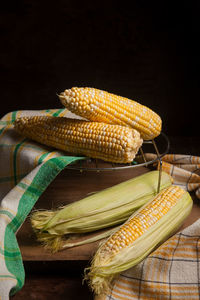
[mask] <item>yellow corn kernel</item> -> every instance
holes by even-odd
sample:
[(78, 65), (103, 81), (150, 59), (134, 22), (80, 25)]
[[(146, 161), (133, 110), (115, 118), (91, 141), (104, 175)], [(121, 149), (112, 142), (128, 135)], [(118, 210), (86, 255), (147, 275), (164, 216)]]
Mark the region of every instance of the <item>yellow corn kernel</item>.
[[(150, 203), (132, 218), (128, 220), (126, 224), (120, 228), (118, 232), (113, 235), (112, 240), (114, 240), (113, 246), (111, 247), (108, 246), (109, 240), (105, 243), (104, 248), (101, 249), (102, 253), (104, 252), (108, 252), (112, 253), (112, 248), (116, 245), (119, 252), (119, 246), (126, 247), (143, 234), (152, 226), (164, 215), (177, 203), (178, 199), (186, 192), (178, 187), (171, 186), (171, 187), (163, 191)], [(133, 233), (126, 243), (126, 237), (128, 236), (123, 234), (127, 232), (132, 231)], [(151, 222), (148, 222), (150, 218)]]
[(63, 105), (72, 112), (85, 118), (91, 121), (108, 123), (111, 124), (115, 124), (132, 127), (140, 132), (141, 136), (144, 140), (149, 140), (154, 138), (160, 134), (161, 130), (162, 122), (161, 118), (157, 114), (147, 107), (142, 105), (135, 101), (103, 91), (93, 88), (87, 88), (89, 87), (82, 88), (75, 87), (66, 90), (58, 96), (59, 97)]
[[(14, 124), (15, 129), (21, 134), (27, 137), (46, 145), (54, 147), (65, 151), (87, 156), (90, 157), (118, 163), (127, 163), (132, 162), (143, 141), (140, 137), (140, 134), (135, 130), (124, 126), (107, 124), (95, 122), (91, 122), (63, 117), (41, 116), (34, 116), (32, 117), (23, 117), (16, 120)], [(109, 139), (111, 134), (114, 134), (115, 139)]]

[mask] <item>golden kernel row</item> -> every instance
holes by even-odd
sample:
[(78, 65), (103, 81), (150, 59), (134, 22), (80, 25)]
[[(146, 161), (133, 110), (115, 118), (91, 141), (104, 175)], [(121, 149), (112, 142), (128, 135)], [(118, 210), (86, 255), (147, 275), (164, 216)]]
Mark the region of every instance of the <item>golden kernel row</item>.
[(116, 254), (120, 249), (129, 245), (135, 241), (139, 237), (147, 231), (149, 227), (153, 225), (174, 206), (177, 202), (179, 198), (184, 192), (183, 190), (178, 187), (172, 186), (166, 190), (163, 190), (160, 194), (155, 197), (153, 201), (146, 206), (132, 218), (125, 223), (117, 232), (112, 235), (110, 239), (106, 242), (105, 246), (102, 250), (102, 252), (106, 251), (107, 252), (112, 253)]

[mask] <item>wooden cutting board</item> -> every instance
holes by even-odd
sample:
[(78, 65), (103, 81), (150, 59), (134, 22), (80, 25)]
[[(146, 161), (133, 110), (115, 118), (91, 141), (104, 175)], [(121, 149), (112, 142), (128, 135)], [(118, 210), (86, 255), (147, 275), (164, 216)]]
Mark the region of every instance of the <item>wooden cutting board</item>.
[[(33, 209), (54, 209), (80, 199), (86, 196), (90, 193), (99, 191), (103, 189), (114, 185), (149, 171), (148, 167), (139, 167), (135, 168), (111, 171), (102, 171), (98, 172), (94, 171), (83, 171), (67, 169), (63, 170), (49, 186), (43, 194), (38, 200), (34, 208)], [(17, 237), (23, 260), (26, 261), (80, 261), (89, 260), (97, 248), (98, 242), (97, 242), (68, 249), (52, 254), (50, 251), (45, 249), (38, 243), (30, 225), (30, 219), (28, 217), (17, 234)], [(194, 203), (192, 212), (183, 225), (182, 228), (187, 226), (199, 218), (200, 214), (200, 207), (198, 203)]]

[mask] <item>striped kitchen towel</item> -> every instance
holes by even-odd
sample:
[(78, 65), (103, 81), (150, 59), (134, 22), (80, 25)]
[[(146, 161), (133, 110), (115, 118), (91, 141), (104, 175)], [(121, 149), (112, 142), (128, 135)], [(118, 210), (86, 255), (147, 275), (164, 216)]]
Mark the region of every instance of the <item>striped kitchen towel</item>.
[(113, 284), (112, 288), (107, 295), (97, 296), (96, 295), (95, 300), (150, 300), (156, 299), (163, 300), (175, 299), (180, 300), (195, 300), (200, 299), (200, 219), (193, 224), (182, 231), (176, 234), (163, 244), (138, 265), (120, 274)]
[(75, 117), (65, 109), (53, 109), (55, 110), (31, 111), (17, 111), (9, 113), (0, 120), (0, 299), (5, 300), (9, 299), (9, 295), (13, 295), (23, 286), (25, 277), (23, 264), (21, 255), (15, 235), (34, 205), (37, 200), (47, 187), (59, 173), (69, 164), (77, 160), (84, 159), (84, 157), (65, 156), (64, 152), (47, 147), (31, 141), (17, 134), (13, 127), (13, 123), (17, 117), (28, 115), (43, 115), (64, 116)]

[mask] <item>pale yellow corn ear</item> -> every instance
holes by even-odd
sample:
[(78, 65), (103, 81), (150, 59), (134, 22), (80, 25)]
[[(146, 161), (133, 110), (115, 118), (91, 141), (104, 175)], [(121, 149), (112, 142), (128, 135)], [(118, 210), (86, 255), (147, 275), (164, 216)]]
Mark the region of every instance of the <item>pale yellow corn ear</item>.
[(94, 256), (91, 266), (86, 272), (87, 273), (86, 277), (92, 289), (97, 294), (101, 294), (108, 289), (112, 280), (116, 275), (125, 270), (132, 267), (137, 264), (142, 260), (157, 246), (178, 229), (191, 210), (193, 202), (188, 192), (177, 186), (171, 186), (161, 191), (153, 200), (151, 200), (135, 213), (115, 232), (101, 245)]
[(136, 130), (123, 126), (100, 123), (62, 117), (42, 116), (33, 116), (27, 117), (18, 118), (14, 123), (15, 129), (21, 134), (36, 141), (49, 146), (69, 152), (75, 153), (75, 154), (88, 156), (88, 157), (101, 159), (107, 161), (119, 163), (128, 163), (132, 162), (143, 141), (140, 137), (140, 135)]
[(126, 126), (133, 128), (140, 132), (141, 136), (144, 140), (149, 140), (154, 138), (160, 134), (162, 125), (162, 121), (159, 115), (147, 107), (137, 102), (124, 97), (118, 96), (117, 95), (93, 88), (83, 87), (75, 87), (66, 90), (58, 96), (59, 97), (63, 105), (72, 112), (87, 119), (91, 121), (95, 121)]
[[(34, 211), (31, 216), (31, 221), (32, 227), (36, 233), (39, 241), (43, 243), (54, 252), (74, 245), (74, 241), (70, 241), (70, 237), (75, 237), (75, 235), (98, 231), (104, 228), (112, 227), (120, 224), (127, 220), (129, 216), (157, 194), (157, 190), (159, 175), (159, 171), (155, 170), (156, 171), (150, 171), (144, 174), (128, 180), (98, 192), (78, 201), (71, 203), (60, 209), (56, 210), (44, 210)], [(172, 177), (163, 171), (161, 175), (160, 188), (161, 190), (171, 185), (172, 183)], [(94, 240), (90, 239), (82, 243), (87, 243)], [(102, 238), (102, 234), (96, 238)]]

